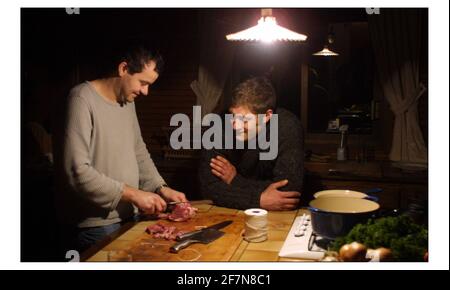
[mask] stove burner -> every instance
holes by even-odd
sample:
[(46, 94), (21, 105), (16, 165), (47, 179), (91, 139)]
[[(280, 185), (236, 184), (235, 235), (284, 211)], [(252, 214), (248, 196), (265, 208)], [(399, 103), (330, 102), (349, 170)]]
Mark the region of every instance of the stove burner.
[(308, 251), (313, 251), (320, 252), (327, 251), (329, 247), (330, 243), (334, 240), (332, 240), (322, 237), (313, 231), (310, 236), (308, 243)]

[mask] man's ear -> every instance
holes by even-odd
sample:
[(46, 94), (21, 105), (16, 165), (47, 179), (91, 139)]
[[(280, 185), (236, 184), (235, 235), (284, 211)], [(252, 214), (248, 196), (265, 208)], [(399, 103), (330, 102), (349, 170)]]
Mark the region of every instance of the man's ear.
[(121, 77), (125, 75), (128, 71), (127, 63), (125, 62), (121, 62), (118, 66), (118, 75)]
[(268, 109), (265, 114), (264, 121), (266, 123), (270, 120), (273, 114), (273, 110), (272, 109)]

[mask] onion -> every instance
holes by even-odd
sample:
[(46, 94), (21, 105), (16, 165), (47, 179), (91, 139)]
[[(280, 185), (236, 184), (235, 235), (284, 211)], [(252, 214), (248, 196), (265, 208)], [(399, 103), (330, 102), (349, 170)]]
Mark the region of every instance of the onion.
[(392, 261), (393, 259), (392, 251), (389, 249), (382, 247), (381, 247), (374, 250), (375, 249), (369, 249), (367, 252), (367, 257), (369, 258), (371, 262), (381, 262)]
[(324, 257), (319, 261), (328, 262), (340, 262), (339, 255), (337, 252), (331, 251), (326, 251)]
[(366, 257), (367, 249), (363, 244), (356, 242), (352, 242), (351, 244), (347, 244), (341, 247), (340, 251), (339, 252), (340, 259), (347, 262), (360, 262), (367, 261)]
[(331, 256), (327, 256), (323, 258), (319, 261), (324, 262), (340, 262), (339, 258)]

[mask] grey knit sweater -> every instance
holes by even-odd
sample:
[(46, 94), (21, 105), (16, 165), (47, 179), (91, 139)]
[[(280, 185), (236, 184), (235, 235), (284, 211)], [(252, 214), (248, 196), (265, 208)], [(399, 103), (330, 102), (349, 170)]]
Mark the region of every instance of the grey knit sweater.
[[(260, 207), (260, 195), (271, 183), (285, 179), (290, 182), (279, 190), (286, 191), (293, 190), (301, 192), (303, 184), (303, 176), (304, 170), (303, 163), (304, 159), (303, 130), (299, 121), (292, 113), (284, 109), (280, 108), (275, 111), (278, 115), (278, 135), (279, 145), (277, 158), (273, 160), (260, 160), (259, 155), (259, 149), (229, 150), (204, 150), (200, 161), (199, 176), (202, 194), (206, 197), (211, 198), (215, 204), (226, 207), (241, 209)], [(217, 156), (217, 152), (221, 154), (231, 162), (236, 168), (237, 174), (229, 186), (211, 173), (210, 162), (211, 158)], [(268, 132), (266, 136), (271, 136)]]
[(61, 144), (55, 144), (61, 150), (55, 150), (55, 162), (57, 178), (56, 182), (57, 188), (56, 194), (57, 208), (63, 223), (81, 227), (88, 227), (101, 226), (119, 222), (132, 216), (137, 210), (131, 203), (121, 201), (121, 194), (124, 184), (147, 191), (152, 191), (165, 182), (158, 172), (150, 156), (142, 139), (134, 103), (129, 103), (124, 106), (109, 101), (98, 93), (88, 81), (73, 88), (70, 93), (65, 121), (60, 140)]

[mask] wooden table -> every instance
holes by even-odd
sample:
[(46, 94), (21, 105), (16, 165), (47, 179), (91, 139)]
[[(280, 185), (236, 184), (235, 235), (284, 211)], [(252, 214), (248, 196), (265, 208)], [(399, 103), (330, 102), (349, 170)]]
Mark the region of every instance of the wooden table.
[[(290, 229), (295, 217), (304, 213), (304, 209), (294, 210), (296, 211), (269, 212), (268, 217), (268, 240), (258, 243), (249, 243), (239, 236), (237, 241), (237, 245), (233, 247), (233, 251), (225, 261), (238, 262), (266, 262), (289, 261), (303, 261), (299, 259), (279, 258), (278, 254)], [(122, 250), (127, 248), (144, 235), (146, 235), (145, 231), (146, 227), (157, 221), (141, 221), (129, 226), (129, 229), (117, 236), (111, 241), (94, 253), (90, 253), (85, 261), (92, 262), (103, 262), (107, 261), (107, 256), (109, 251)], [(196, 205), (199, 210), (198, 215), (206, 214), (210, 215), (221, 214), (228, 214), (240, 216), (244, 216), (244, 212), (239, 210), (226, 208), (210, 205)], [(206, 245), (198, 245), (198, 247), (203, 247)], [(205, 261), (217, 261), (213, 259)]]

